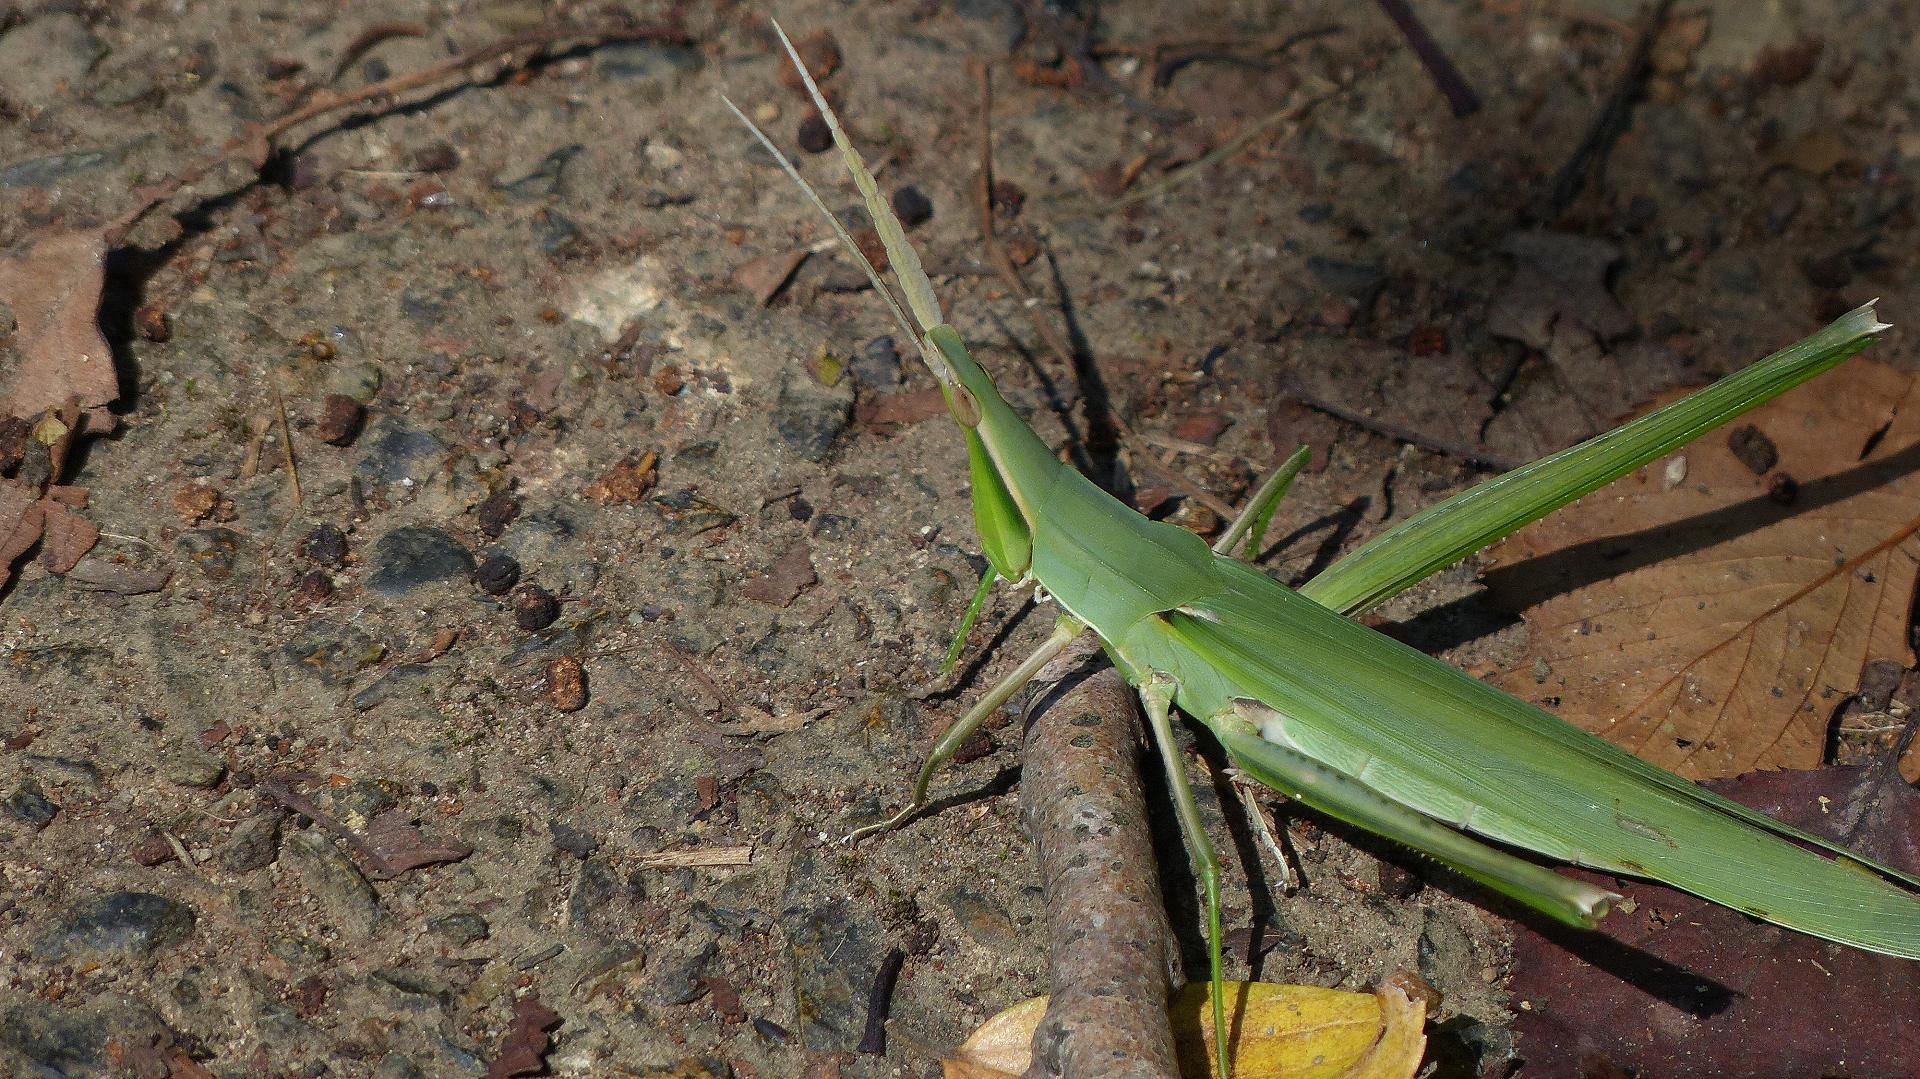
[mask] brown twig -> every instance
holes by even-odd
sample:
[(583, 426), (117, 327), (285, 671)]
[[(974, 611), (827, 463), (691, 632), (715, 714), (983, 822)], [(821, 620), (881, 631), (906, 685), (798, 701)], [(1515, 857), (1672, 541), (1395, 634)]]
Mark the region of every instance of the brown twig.
[(1485, 449), (1426, 434), (1320, 397), (1299, 386), (1291, 386), (1284, 392), (1305, 407), (1324, 413), (1378, 435), (1445, 455), (1473, 465), (1503, 472), (1512, 470), (1522, 463)]
[(1163, 194), (1208, 168), (1234, 155), (1272, 127), (1302, 120), (1319, 105), (1347, 91), (1352, 82), (1339, 82), (1324, 90), (1273, 111), (1246, 124), (1224, 143), (1189, 163), (1167, 174), (1153, 183), (1130, 192), (1119, 198), (1099, 204), (1101, 211), (1133, 205)]
[(1652, 50), (1666, 22), (1673, 0), (1659, 0), (1649, 13), (1639, 32), (1628, 66), (1569, 160), (1557, 173), (1532, 216), (1537, 221), (1553, 221), (1569, 208), (1592, 176), (1602, 168), (1615, 142), (1629, 128), (1633, 109), (1643, 91), (1652, 67)]
[(521, 67), (557, 43), (605, 44), (610, 42), (643, 40), (685, 44), (692, 39), (675, 24), (617, 24), (589, 27), (565, 25), (540, 28), (510, 35), (448, 60), (344, 92), (321, 90), (298, 106), (274, 120), (251, 126), (247, 132), (196, 164), (171, 177), (134, 189), (132, 203), (107, 229), (108, 243), (117, 246), (131, 229), (149, 210), (230, 160), (241, 159), (257, 171), (270, 159), (273, 141), (302, 124), (337, 111), (418, 89), (468, 72), (472, 68), (525, 50), (530, 54), (513, 60), (506, 67)]
[(303, 495), (290, 431), (287, 411), (283, 396), (276, 382), (273, 389), (280, 433), (282, 440), (283, 460), (288, 472), (294, 506), (298, 509), (303, 503)]
[(345, 842), (371, 866), (377, 879), (389, 879), (398, 874), (399, 869), (364, 837), (321, 809), (310, 799), (294, 790), (279, 778), (268, 778), (260, 783), (258, 790), (285, 808), (307, 817)]
[(1456, 118), (1464, 118), (1478, 111), (1481, 106), (1480, 99), (1405, 0), (1377, 0), (1381, 9), (1396, 25), (1442, 95)]
[(1026, 726), (1020, 794), (1021, 815), (1040, 864), (1048, 929), (1049, 1002), (1046, 1015), (1035, 1031), (1027, 1079), (1175, 1079), (1178, 1073), (1166, 1006), (1174, 956), (1162, 901), (1138, 760), (1144, 733), (1131, 689), (1109, 665), (1088, 674), (1088, 662), (1097, 662), (1097, 646), (1088, 640), (1072, 647), (1034, 680), (1036, 702)]
[[(569, 26), (544, 27), (500, 38), (482, 47), (440, 63), (398, 75), (344, 93), (326, 91), (292, 111), (249, 133), (246, 140), (248, 144), (271, 140), (309, 120), (370, 100), (398, 95), (466, 72), (470, 68), (524, 50), (542, 51), (562, 41), (604, 43), (642, 40), (684, 44), (690, 40), (684, 31), (674, 26), (647, 24), (620, 24), (592, 28)], [(521, 67), (532, 58), (523, 57), (508, 66)]]
[(876, 973), (874, 981), (870, 989), (867, 1014), (863, 1035), (856, 1049), (857, 1053), (872, 1055), (885, 1055), (887, 1047), (887, 1033), (885, 1024), (889, 1014), (895, 987), (904, 963), (905, 952), (896, 946), (886, 955)]

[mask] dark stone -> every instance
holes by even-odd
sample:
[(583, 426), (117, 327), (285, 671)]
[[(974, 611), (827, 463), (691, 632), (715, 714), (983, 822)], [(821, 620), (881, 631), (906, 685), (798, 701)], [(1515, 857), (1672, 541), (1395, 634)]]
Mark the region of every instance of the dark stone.
[(590, 833), (559, 821), (554, 821), (549, 823), (553, 843), (556, 848), (583, 859), (588, 858), (599, 850), (600, 842)]
[(671, 1006), (685, 1004), (697, 999), (704, 989), (698, 982), (717, 954), (717, 942), (710, 939), (705, 941), (693, 951), (677, 959), (670, 959), (661, 965), (648, 979), (644, 992), (647, 998), (658, 1004)]
[(816, 154), (824, 152), (834, 145), (830, 127), (822, 116), (816, 112), (811, 112), (802, 119), (798, 126), (796, 137), (797, 144), (805, 153)]
[(122, 1046), (159, 1044), (170, 1035), (164, 1023), (150, 1007), (123, 997), (102, 995), (83, 1001), (76, 1007), (45, 1001), (25, 991), (10, 991), (10, 1006), (0, 1013), (0, 1051), (0, 1067), (17, 1055), (32, 1067), (18, 1079), (74, 1079), (128, 1075), (108, 1049), (111, 1042)]
[(371, 558), (372, 569), (367, 579), (367, 586), (381, 595), (399, 596), (421, 586), (447, 580), (465, 579), (476, 569), (472, 555), (451, 535), (437, 528), (410, 526), (393, 530), (376, 541)]
[(303, 556), (319, 564), (336, 568), (344, 565), (349, 551), (347, 539), (342, 530), (331, 524), (320, 524), (302, 539), (299, 549)]
[(437, 472), (446, 452), (446, 445), (435, 436), (390, 417), (381, 417), (370, 427), (366, 437), (361, 440), (365, 445), (364, 453), (354, 469), (362, 482), (371, 486), (384, 487), (410, 480), (417, 484), (424, 482)]
[(268, 810), (243, 820), (236, 826), (216, 853), (215, 858), (223, 868), (236, 873), (250, 872), (271, 865), (278, 856), (281, 827), (286, 815), (276, 810)]
[(60, 811), (61, 807), (44, 797), (37, 785), (30, 781), (23, 784), (4, 800), (3, 804), (7, 813), (37, 831), (49, 825)]
[(81, 952), (96, 951), (141, 956), (185, 940), (193, 931), (196, 918), (192, 909), (174, 899), (146, 892), (119, 891), (88, 897), (72, 908), (39, 945), (49, 958), (63, 959)]
[(932, 217), (934, 210), (931, 200), (916, 186), (907, 185), (896, 189), (891, 198), (892, 207), (903, 225), (909, 228), (919, 225)]
[(570, 890), (567, 901), (567, 914), (570, 925), (586, 926), (593, 916), (621, 893), (623, 885), (619, 876), (601, 859), (589, 858), (583, 862)]
[(433, 919), (428, 924), (428, 929), (446, 943), (455, 947), (465, 946), (487, 938), (490, 932), (490, 926), (482, 916), (470, 911), (461, 911)]
[(528, 584), (515, 591), (512, 602), (516, 623), (523, 630), (534, 632), (545, 629), (556, 621), (560, 612), (559, 602), (551, 593), (538, 585)]

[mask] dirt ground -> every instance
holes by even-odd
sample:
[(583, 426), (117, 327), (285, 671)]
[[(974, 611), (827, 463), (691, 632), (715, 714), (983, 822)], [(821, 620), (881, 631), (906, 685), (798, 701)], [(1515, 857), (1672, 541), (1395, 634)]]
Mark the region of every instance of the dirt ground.
[[(524, 996), (553, 1009), (552, 1075), (924, 1076), (983, 1017), (1045, 989), (1038, 884), (1015, 808), (1017, 717), (939, 782), (960, 804), (854, 849), (837, 839), (899, 804), (917, 753), (1047, 627), (1001, 599), (960, 692), (921, 703), (908, 694), (937, 663), (977, 574), (963, 448), (845, 261), (817, 252), (763, 305), (752, 274), (826, 234), (718, 100), (726, 91), (794, 153), (807, 135), (756, 5), (687, 3), (688, 45), (633, 43), (578, 50), (524, 72), (312, 133), (171, 232), (151, 222), (112, 263), (103, 320), (127, 380), (121, 433), (92, 443), (77, 473), (113, 559), (170, 578), (157, 591), (81, 583), (30, 565), (0, 597), (0, 1069), (7, 1076), (167, 1075), (268, 1076), (485, 1076)], [(1096, 66), (1075, 68), (1072, 4), (1056, 37), (1011, 1), (795, 3), (776, 12), (798, 34), (831, 29), (844, 61), (829, 83), (890, 189), (917, 188), (932, 212), (915, 230), (955, 323), (1048, 439), (1119, 430), (1116, 450), (1139, 503), (1197, 526), (1300, 442), (1318, 458), (1280, 510), (1265, 567), (1289, 580), (1500, 463), (1565, 445), (1660, 389), (1735, 369), (1872, 296), (1896, 326), (1912, 318), (1920, 91), (1902, 52), (1920, 25), (1912, 6), (1774, 1), (1682, 5), (1653, 50), (1642, 98), (1583, 186), (1554, 188), (1631, 68), (1642, 13), (1624, 0), (1463, 0), (1415, 5), (1483, 105), (1457, 119), (1393, 24), (1371, 3), (1101, 5)], [(304, 84), (363, 85), (564, 15), (599, 20), (621, 5), (502, 0), (59, 2), (9, 4), (0, 41), (0, 240), (115, 216), (128, 191), (286, 108)], [(1264, 979), (1357, 989), (1414, 969), (1443, 994), (1434, 1038), (1462, 1074), (1507, 1060), (1506, 923), (1461, 886), (1420, 878), (1281, 806), (1305, 885), (1283, 895), (1244, 834), (1201, 783), (1232, 879), (1226, 920)], [(1481, 673), (1510, 664), (1525, 641), (1459, 568), (1387, 608), (1408, 636)], [(980, 162), (976, 60), (991, 65), (999, 230), (1040, 299), (1025, 303), (984, 258), (970, 188)], [(906, 950), (884, 1056), (858, 1053), (875, 972), (894, 946)], [(1191, 892), (1169, 824), (1161, 845), (1190, 972), (1204, 969)], [(428, 863), (388, 874), (340, 838), (370, 826)], [(329, 445), (328, 394), (364, 403), (364, 429)], [(800, 157), (837, 207), (856, 205), (831, 153)], [(1091, 368), (1065, 366), (1033, 326), (1035, 312), (1067, 330)], [(1896, 328), (1876, 355), (1911, 369), (1914, 336)]]

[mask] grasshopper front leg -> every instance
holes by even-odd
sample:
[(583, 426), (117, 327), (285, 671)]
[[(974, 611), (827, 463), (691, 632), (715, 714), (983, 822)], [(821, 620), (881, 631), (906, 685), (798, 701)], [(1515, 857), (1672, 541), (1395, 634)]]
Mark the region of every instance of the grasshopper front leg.
[(1199, 813), (1191, 784), (1174, 739), (1170, 711), (1177, 684), (1169, 676), (1156, 672), (1139, 689), (1139, 696), (1146, 713), (1166, 776), (1180, 828), (1195, 873), (1202, 883), (1206, 902), (1210, 984), (1218, 1079), (1227, 1079), (1228, 1043), (1222, 964), (1222, 927), (1220, 909), (1220, 865)]
[(1072, 617), (1062, 615), (1048, 638), (1009, 675), (985, 694), (970, 710), (946, 729), (922, 765), (917, 775), (909, 804), (887, 820), (857, 829), (848, 835), (847, 842), (852, 843), (868, 835), (893, 829), (926, 807), (928, 790), (932, 776), (939, 766), (952, 758), (984, 720), (1026, 686), (1039, 671), (1085, 630), (1085, 625)]

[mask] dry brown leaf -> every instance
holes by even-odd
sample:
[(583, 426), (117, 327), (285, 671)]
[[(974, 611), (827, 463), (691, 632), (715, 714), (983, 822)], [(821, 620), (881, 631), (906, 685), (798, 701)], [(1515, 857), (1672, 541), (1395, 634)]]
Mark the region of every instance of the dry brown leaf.
[(498, 1055), (488, 1067), (485, 1079), (511, 1079), (515, 1077), (541, 1075), (547, 1071), (546, 1057), (551, 1047), (550, 1032), (562, 1023), (561, 1016), (532, 996), (514, 1000), (512, 1021), (502, 1040)]
[(1765, 768), (1807, 768), (1821, 764), (1829, 723), (1873, 659), (1913, 662), (1906, 631), (1920, 551), (1912, 536), (1920, 529), (1920, 396), (1912, 377), (1872, 361), (1859, 360), (1747, 415), (1777, 453), (1777, 466), (1759, 476), (1730, 449), (1728, 433), (1716, 432), (1515, 535), (1494, 549), (1486, 581), (1495, 601), (1525, 616), (1533, 660), (1502, 680), (1503, 687), (1684, 776), (1709, 779)]
[[(1302, 986), (1227, 981), (1229, 1025), (1235, 1036), (1229, 1073), (1234, 1079), (1265, 1079), (1279, 1075), (1294, 1079), (1410, 1079), (1419, 1068), (1424, 1051), (1425, 1002), (1389, 983), (1370, 995)], [(1016, 1004), (983, 1023), (943, 1065), (945, 1079), (1015, 1079), (1031, 1064), (1030, 1041), (1046, 1010), (1047, 998), (1039, 997)], [(1197, 1078), (1214, 1076), (1211, 1007), (1207, 984), (1197, 982), (1180, 991), (1168, 1005), (1183, 1076)]]
[(4, 584), (9, 577), (11, 564), (38, 540), (43, 529), (44, 509), (37, 490), (10, 479), (0, 477), (0, 584)]
[(56, 574), (66, 574), (94, 547), (100, 536), (99, 529), (83, 517), (50, 497), (44, 501), (44, 539), (42, 556), (49, 569)]
[(6, 377), (6, 413), (32, 419), (50, 410), (63, 410), (76, 400), (89, 421), (81, 426), (87, 431), (110, 429), (112, 424), (103, 407), (118, 399), (120, 391), (112, 353), (97, 323), (108, 244), (98, 230), (48, 233), (22, 256), (0, 259), (0, 297), (12, 310), (17, 323), (16, 347), (19, 366)]
[(390, 879), (413, 869), (462, 860), (471, 854), (471, 849), (460, 844), (431, 841), (413, 822), (403, 809), (391, 809), (369, 819), (365, 832), (367, 841), (382, 861), (373, 875), (377, 879)]

